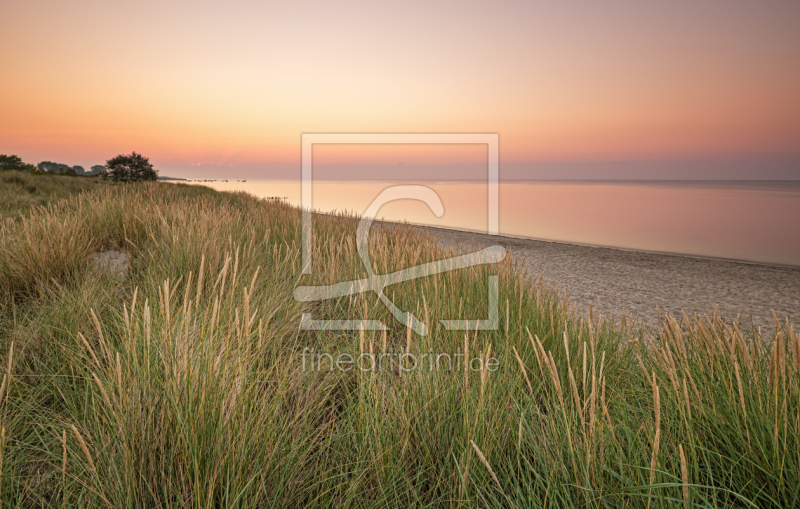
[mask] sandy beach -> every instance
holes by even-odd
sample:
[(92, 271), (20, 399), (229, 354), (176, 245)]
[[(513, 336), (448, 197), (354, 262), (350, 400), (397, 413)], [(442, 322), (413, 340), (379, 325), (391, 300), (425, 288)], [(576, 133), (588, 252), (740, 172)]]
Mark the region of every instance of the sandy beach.
[(447, 229), (426, 227), (442, 245), (483, 246), (499, 244), (505, 247), (515, 259), (523, 259), (529, 275), (537, 279), (542, 276), (544, 282), (563, 290), (587, 313), (591, 301), (595, 309), (599, 298), (600, 310), (604, 315), (613, 312), (619, 315), (623, 309), (652, 325), (657, 324), (657, 309), (679, 315), (683, 309), (688, 314), (696, 312), (711, 315), (718, 304), (720, 316), (727, 320), (735, 319), (739, 314), (743, 325), (751, 322), (764, 331), (774, 330), (773, 310), (783, 323), (787, 317), (795, 324), (800, 316), (800, 268), (657, 253), (644, 252), (497, 236)]

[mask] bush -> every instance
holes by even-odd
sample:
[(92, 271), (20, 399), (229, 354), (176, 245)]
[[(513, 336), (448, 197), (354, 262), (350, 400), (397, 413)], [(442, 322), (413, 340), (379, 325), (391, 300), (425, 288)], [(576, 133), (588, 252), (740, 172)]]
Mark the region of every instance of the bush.
[(119, 155), (111, 159), (106, 162), (107, 171), (103, 177), (118, 182), (157, 180), (158, 174), (151, 163), (149, 163), (149, 159), (133, 151), (130, 155)]
[(34, 166), (30, 164), (24, 163), (21, 158), (15, 155), (6, 155), (0, 154), (0, 170), (16, 170), (20, 171), (35, 170)]

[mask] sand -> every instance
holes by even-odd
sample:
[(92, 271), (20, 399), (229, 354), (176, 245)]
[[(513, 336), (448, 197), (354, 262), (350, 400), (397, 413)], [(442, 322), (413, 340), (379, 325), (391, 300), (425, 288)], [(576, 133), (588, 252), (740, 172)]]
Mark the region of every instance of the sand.
[(113, 248), (93, 254), (92, 259), (93, 265), (98, 271), (106, 272), (116, 280), (121, 281), (126, 277), (129, 266), (127, 253), (123, 250)]
[(800, 317), (800, 267), (779, 266), (668, 254), (654, 253), (489, 235), (430, 227), (426, 227), (444, 246), (463, 245), (471, 252), (473, 244), (476, 248), (498, 244), (504, 246), (516, 260), (524, 259), (528, 274), (537, 279), (542, 276), (544, 282), (567, 291), (573, 302), (579, 304), (583, 312), (588, 313), (589, 302), (600, 303), (600, 310), (605, 315), (613, 312), (618, 316), (624, 310), (650, 325), (657, 325), (657, 307), (663, 312), (680, 315), (682, 311), (712, 315), (717, 304), (721, 316), (729, 322), (741, 314), (741, 324), (752, 323), (766, 332), (775, 330), (772, 309), (783, 323), (787, 316), (795, 325)]

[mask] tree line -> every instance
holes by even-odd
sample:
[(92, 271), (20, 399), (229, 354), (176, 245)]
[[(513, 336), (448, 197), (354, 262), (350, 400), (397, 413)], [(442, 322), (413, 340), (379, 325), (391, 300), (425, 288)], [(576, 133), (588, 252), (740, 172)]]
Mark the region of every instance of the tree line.
[(29, 171), (43, 173), (51, 173), (74, 176), (99, 176), (105, 179), (118, 182), (157, 180), (158, 172), (149, 161), (149, 158), (135, 152), (129, 154), (121, 154), (111, 159), (107, 160), (105, 165), (93, 165), (89, 171), (78, 165), (74, 166), (48, 161), (41, 162), (36, 166), (23, 162), (19, 156), (0, 154), (0, 170)]
[(107, 169), (107, 167), (103, 165), (93, 165), (89, 171), (85, 170), (81, 165), (70, 166), (65, 164), (46, 161), (43, 162), (38, 163), (37, 168), (40, 172), (44, 172), (70, 175), (87, 176), (102, 175)]

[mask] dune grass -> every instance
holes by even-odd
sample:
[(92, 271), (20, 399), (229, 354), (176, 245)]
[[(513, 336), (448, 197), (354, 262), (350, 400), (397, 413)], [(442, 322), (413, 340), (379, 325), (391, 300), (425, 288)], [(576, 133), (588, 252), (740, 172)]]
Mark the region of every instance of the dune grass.
[(41, 172), (21, 171), (7, 170), (9, 171), (0, 171), (0, 219), (6, 219), (17, 220), (31, 209), (57, 202), (83, 192), (95, 190), (94, 189), (108, 184), (98, 177), (73, 177)]
[[(565, 295), (528, 278), (514, 260), (406, 282), (387, 289), (391, 300), (432, 326), (429, 336), (417, 336), (397, 323), (373, 294), (315, 303), (296, 303), (291, 294), (298, 284), (328, 284), (367, 276), (354, 247), (357, 217), (315, 216), (315, 275), (300, 275), (300, 211), (283, 203), (179, 184), (145, 183), (103, 186), (5, 223), (0, 234), (0, 423), (0, 498), (3, 507), (711, 507), (791, 507), (800, 503), (800, 338), (788, 322), (763, 335), (713, 317), (667, 317), (657, 330), (643, 330), (629, 319), (579, 314)], [(311, 349), (315, 354), (456, 353), (497, 358), (497, 369), (466, 370), (457, 362), (449, 369), (404, 371), (397, 363), (372, 371), (334, 369), (326, 359), (317, 370), (306, 365)], [(369, 251), (378, 274), (450, 256), (423, 232), (402, 226), (374, 227)], [(499, 326), (497, 331), (447, 331), (436, 320), (486, 317), (489, 275), (499, 278)], [(304, 311), (317, 319), (381, 318), (388, 331), (300, 331), (299, 322)], [(113, 247), (126, 249), (131, 268), (123, 281), (91, 266), (91, 254)]]

